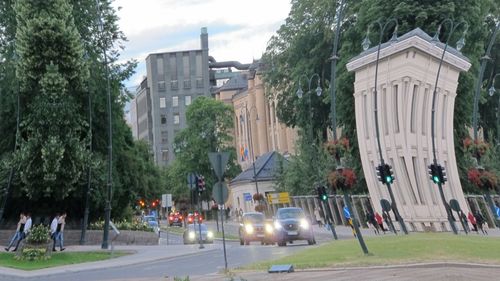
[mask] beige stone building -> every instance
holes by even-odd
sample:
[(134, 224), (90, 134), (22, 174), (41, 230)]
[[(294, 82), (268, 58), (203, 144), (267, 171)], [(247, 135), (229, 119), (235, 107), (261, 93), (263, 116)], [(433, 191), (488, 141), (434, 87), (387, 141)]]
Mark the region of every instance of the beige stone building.
[[(430, 36), (418, 28), (400, 37), (397, 42), (388, 42), (381, 45), (378, 73), (378, 121), (382, 154), (385, 162), (393, 167), (395, 178), (392, 188), (399, 211), (410, 230), (422, 231), (426, 229), (449, 230), (446, 211), (437, 186), (429, 178), (427, 166), (433, 161), (431, 130), (432, 100), (438, 66), (445, 44), (433, 42)], [(381, 212), (380, 199), (390, 199), (387, 187), (378, 181), (375, 168), (380, 162), (376, 136), (373, 99), (377, 49), (374, 47), (353, 58), (347, 65), (348, 70), (355, 72), (355, 105), (356, 123), (361, 159), (370, 195), (376, 211)], [(468, 210), (460, 182), (455, 156), (453, 130), (454, 105), (459, 73), (468, 70), (471, 65), (468, 60), (456, 50), (448, 46), (441, 70), (437, 88), (435, 119), (435, 137), (437, 162), (445, 167), (449, 181), (443, 186), (446, 201), (457, 199), (463, 211)]]
[[(215, 93), (215, 98), (231, 105), (234, 109), (234, 146), (237, 151), (238, 161), (244, 172), (249, 170), (253, 176), (253, 161), (264, 155), (270, 158), (276, 158), (271, 152), (277, 152), (285, 157), (295, 153), (295, 142), (298, 137), (295, 129), (289, 128), (279, 122), (276, 113), (276, 102), (265, 97), (270, 89), (265, 89), (259, 69), (259, 61), (254, 61), (247, 71), (241, 72), (224, 83)], [(274, 191), (274, 185), (267, 170), (265, 178), (261, 177), (264, 173), (263, 169), (269, 169), (268, 163), (264, 161), (256, 161), (256, 179), (261, 182), (256, 185), (253, 177), (231, 182), (230, 186), (232, 201), (228, 203), (236, 207), (240, 206), (245, 211), (253, 210), (252, 204), (244, 203), (244, 193), (255, 194), (258, 187), (260, 194), (269, 191)]]

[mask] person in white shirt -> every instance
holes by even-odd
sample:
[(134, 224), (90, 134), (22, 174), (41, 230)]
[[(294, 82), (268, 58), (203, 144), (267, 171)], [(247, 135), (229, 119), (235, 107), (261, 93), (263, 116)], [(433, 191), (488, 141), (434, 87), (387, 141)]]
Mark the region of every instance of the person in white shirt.
[(56, 251), (55, 245), (56, 247), (57, 229), (58, 225), (59, 215), (57, 212), (51, 223), (50, 227), (51, 237), (53, 241), (53, 251)]
[(24, 229), (25, 238), (28, 234), (29, 236), (30, 230), (31, 232), (32, 222), (31, 213), (28, 212), (26, 215), (26, 221)]

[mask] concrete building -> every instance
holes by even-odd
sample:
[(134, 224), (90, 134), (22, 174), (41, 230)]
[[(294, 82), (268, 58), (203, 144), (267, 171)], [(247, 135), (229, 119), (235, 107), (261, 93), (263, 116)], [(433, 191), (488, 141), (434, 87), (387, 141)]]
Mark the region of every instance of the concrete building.
[[(431, 37), (418, 28), (400, 37), (397, 42), (388, 42), (381, 45), (378, 76), (378, 118), (382, 154), (386, 163), (393, 167), (395, 179), (392, 187), (400, 213), (410, 230), (449, 230), (446, 211), (437, 186), (429, 178), (427, 168), (433, 159), (431, 128), (432, 98), (439, 63), (445, 44), (433, 42)], [(355, 103), (356, 125), (361, 158), (369, 193), (376, 210), (381, 213), (380, 199), (390, 199), (387, 188), (378, 181), (375, 168), (380, 162), (375, 129), (374, 106), (374, 82), (377, 48), (373, 47), (352, 59), (347, 65), (347, 70), (355, 72)], [(468, 70), (471, 65), (468, 60), (456, 50), (448, 46), (439, 78), (436, 99), (435, 128), (436, 156), (438, 163), (445, 167), (449, 179), (444, 186), (444, 195), (448, 203), (450, 199), (457, 199), (463, 211), (467, 212), (467, 206), (461, 186), (455, 158), (453, 128), (454, 105), (459, 73)]]
[(155, 163), (159, 165), (166, 165), (174, 159), (173, 143), (176, 133), (186, 126), (185, 111), (194, 99), (200, 96), (211, 96), (211, 88), (213, 83), (210, 79), (208, 48), (208, 34), (206, 28), (202, 28), (200, 38), (201, 44), (200, 49), (150, 54), (146, 59), (147, 75), (138, 88), (135, 99), (131, 102), (131, 119), (133, 133), (137, 138), (145, 140), (150, 144)]

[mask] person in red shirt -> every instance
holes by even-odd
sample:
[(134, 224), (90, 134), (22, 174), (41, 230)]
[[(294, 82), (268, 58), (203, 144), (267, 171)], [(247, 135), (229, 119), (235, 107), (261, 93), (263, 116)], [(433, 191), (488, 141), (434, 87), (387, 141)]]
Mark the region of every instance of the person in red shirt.
[(375, 212), (375, 218), (380, 228), (384, 233), (385, 235), (386, 230), (383, 225), (383, 219), (381, 215), (377, 212)]
[(468, 219), (472, 225), (473, 226), (473, 230), (477, 232), (478, 232), (478, 230), (476, 220), (474, 216), (470, 211), (468, 214)]

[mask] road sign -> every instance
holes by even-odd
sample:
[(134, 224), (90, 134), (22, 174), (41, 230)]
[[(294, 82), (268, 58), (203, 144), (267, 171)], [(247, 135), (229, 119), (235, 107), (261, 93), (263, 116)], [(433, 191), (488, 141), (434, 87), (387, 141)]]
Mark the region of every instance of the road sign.
[(380, 201), (382, 209), (386, 212), (390, 212), (392, 208), (392, 207), (389, 201), (385, 199), (381, 199)]
[(228, 162), (229, 158), (229, 152), (210, 152), (208, 153), (210, 162), (213, 168), (216, 175), (219, 179), (223, 179), (222, 178), (226, 169), (226, 166)]
[(166, 208), (167, 206), (167, 194), (162, 194), (162, 196), (161, 207)]
[(217, 182), (214, 186), (213, 188), (212, 195), (215, 201), (220, 205), (224, 204), (227, 201), (228, 197), (228, 190), (227, 185), (223, 182)]
[(189, 173), (187, 176), (187, 182), (190, 189), (193, 190), (196, 188), (196, 175), (193, 173)]
[(351, 215), (349, 210), (346, 205), (343, 209), (344, 216), (346, 219), (350, 219), (351, 217)]
[(451, 199), (449, 203), (452, 210), (453, 210), (457, 212), (461, 211), (460, 210), (459, 202), (455, 199)]
[(496, 206), (495, 205), (496, 214), (499, 219), (500, 219), (500, 208)]
[(252, 197), (251, 193), (243, 193), (244, 199), (244, 201), (252, 201)]
[(267, 197), (269, 204), (290, 204), (290, 200), (289, 193), (287, 192), (282, 192), (276, 193), (278, 192), (273, 192), (271, 193), (267, 193)]

